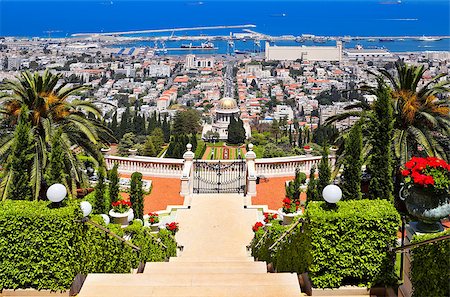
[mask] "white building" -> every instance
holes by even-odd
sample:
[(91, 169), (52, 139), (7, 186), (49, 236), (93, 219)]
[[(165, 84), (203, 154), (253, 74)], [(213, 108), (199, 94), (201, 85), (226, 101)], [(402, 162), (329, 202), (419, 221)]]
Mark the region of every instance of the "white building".
[(336, 61), (340, 62), (342, 59), (342, 41), (337, 41), (335, 47), (331, 46), (271, 46), (267, 41), (265, 48), (265, 58), (267, 61), (272, 60), (291, 60), (291, 61), (299, 59), (305, 61)]
[(212, 57), (197, 57), (194, 55), (186, 55), (185, 65), (186, 69), (188, 69), (209, 68), (214, 66), (215, 59)]
[(147, 68), (149, 77), (170, 77), (171, 69), (169, 65), (152, 64)]
[(294, 116), (294, 115), (293, 111), (291, 107), (287, 105), (276, 105), (273, 117), (278, 121), (284, 118), (287, 118), (287, 120), (293, 120)]

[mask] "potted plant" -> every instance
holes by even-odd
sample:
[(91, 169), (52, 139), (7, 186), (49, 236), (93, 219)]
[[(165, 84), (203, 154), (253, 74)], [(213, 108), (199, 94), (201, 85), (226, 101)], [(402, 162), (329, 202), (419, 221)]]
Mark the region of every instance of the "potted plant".
[(286, 197), (283, 201), (283, 207), (278, 210), (279, 213), (283, 220), (283, 225), (288, 225), (292, 223), (294, 219), (295, 216), (301, 215), (300, 202), (300, 200), (291, 200), (290, 198)]
[(111, 203), (112, 208), (109, 212), (109, 215), (113, 218), (113, 222), (119, 224), (124, 225), (128, 225), (128, 217), (134, 212), (131, 208), (132, 205), (130, 201), (127, 201), (122, 199)]
[(401, 173), (404, 178), (405, 182), (402, 200), (404, 199), (409, 214), (418, 220), (417, 227), (418, 231), (427, 233), (441, 231), (441, 226), (439, 223), (440, 219), (450, 215), (450, 165), (443, 160), (435, 157), (428, 157), (424, 158), (416, 157), (412, 157), (410, 161), (406, 162)]
[(159, 229), (159, 215), (156, 213), (148, 213), (148, 221), (150, 225), (150, 227), (152, 231), (157, 232)]
[(265, 225), (261, 222), (256, 222), (252, 228), (253, 232), (257, 232), (258, 230), (264, 226)]
[(277, 220), (278, 216), (278, 214), (274, 213), (265, 212), (263, 213), (264, 217), (264, 223), (267, 225), (271, 225), (272, 223), (272, 221)]
[(309, 154), (313, 151), (312, 150), (311, 146), (307, 145), (306, 144), (303, 148), (307, 154)]
[(170, 231), (173, 234), (171, 235), (175, 235), (178, 231), (179, 230), (179, 226), (177, 222), (172, 222), (170, 223), (166, 223), (166, 229)]

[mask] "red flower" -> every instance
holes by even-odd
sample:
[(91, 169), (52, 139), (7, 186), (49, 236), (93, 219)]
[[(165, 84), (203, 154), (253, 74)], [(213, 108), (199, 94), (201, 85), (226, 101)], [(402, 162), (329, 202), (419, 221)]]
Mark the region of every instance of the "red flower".
[(406, 169), (401, 171), (402, 176), (408, 176), (410, 174), (410, 170)]
[(174, 234), (177, 232), (179, 227), (178, 228), (178, 223), (176, 222), (172, 222), (170, 223), (166, 223), (166, 226), (167, 230), (171, 231), (173, 235)]
[(257, 232), (260, 228), (264, 226), (262, 222), (256, 222), (252, 228), (253, 232)]
[(307, 145), (302, 148), (306, 149), (310, 149), (311, 147)]
[(287, 198), (283, 199), (283, 203), (288, 204), (292, 203), (291, 202), (291, 200), (290, 199), (286, 197)]

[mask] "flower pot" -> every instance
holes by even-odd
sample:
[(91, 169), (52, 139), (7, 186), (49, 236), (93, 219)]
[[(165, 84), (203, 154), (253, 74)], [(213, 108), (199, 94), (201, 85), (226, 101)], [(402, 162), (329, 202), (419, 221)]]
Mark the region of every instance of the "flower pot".
[(158, 232), (159, 230), (159, 223), (154, 223), (156, 224), (151, 224), (150, 226), (151, 232)]
[(294, 213), (284, 213), (281, 207), (278, 211), (279, 214), (282, 218), (282, 224), (285, 225), (289, 225), (293, 223), (295, 217), (301, 215), (302, 213), (301, 209)]
[(414, 186), (407, 189), (406, 190), (405, 204), (409, 214), (418, 220), (417, 228), (419, 232), (430, 233), (438, 232), (442, 230), (439, 221), (450, 214), (450, 198), (448, 194), (444, 193), (438, 194), (432, 191), (428, 191), (420, 187)]
[(127, 224), (128, 226), (128, 217), (133, 213), (133, 209), (130, 208), (129, 210), (124, 213), (121, 213), (115, 212), (112, 208), (109, 212), (109, 216), (112, 218), (113, 222), (114, 223), (126, 226)]

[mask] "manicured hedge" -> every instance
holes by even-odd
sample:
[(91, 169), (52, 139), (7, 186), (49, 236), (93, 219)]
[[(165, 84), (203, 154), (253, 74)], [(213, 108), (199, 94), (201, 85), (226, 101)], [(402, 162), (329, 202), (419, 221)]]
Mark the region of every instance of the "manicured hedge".
[(324, 202), (312, 202), (308, 204), (304, 217), (307, 222), (304, 227), (304, 233), (301, 232), (301, 224), (272, 252), (268, 252), (268, 247), (289, 227), (272, 226), (260, 246), (255, 248), (256, 244), (264, 233), (263, 229), (258, 231), (253, 242), (253, 255), (258, 259), (274, 263), (276, 271), (288, 271), (300, 273), (308, 272), (314, 287), (319, 288), (334, 288), (346, 285), (354, 285), (371, 286), (375, 284), (389, 284), (394, 283), (396, 279), (394, 271), (394, 254), (388, 252), (388, 245), (395, 246), (397, 232), (400, 220), (399, 214), (391, 204), (384, 200), (355, 200), (351, 201), (340, 201), (336, 209), (328, 209)]
[[(50, 208), (51, 204), (47, 202), (7, 201), (0, 203), (0, 290), (5, 289), (28, 288), (59, 290), (67, 290), (71, 285), (76, 274), (81, 273), (127, 273), (138, 266), (139, 261), (163, 261), (168, 257), (176, 255), (176, 243), (168, 231), (162, 231), (157, 235), (168, 248), (163, 250), (145, 231), (145, 227), (137, 222), (125, 229), (113, 224), (106, 226), (112, 231), (122, 237), (126, 232), (132, 234), (132, 242), (141, 248), (141, 252), (135, 252), (128, 246), (90, 225), (77, 222), (82, 217), (78, 203), (72, 202), (67, 206), (59, 208)], [(99, 216), (92, 216), (92, 220), (104, 226), (103, 219)]]
[[(430, 244), (426, 244), (412, 249), (412, 256), (410, 276), (413, 287), (413, 297), (429, 296), (438, 297), (445, 297), (450, 296), (450, 239), (440, 241)], [(419, 242), (441, 236), (450, 234), (450, 229), (446, 231), (434, 234), (419, 235), (415, 235), (412, 242)]]
[(391, 203), (385, 200), (354, 200), (337, 202), (337, 210), (327, 210), (325, 202), (316, 202), (308, 204), (306, 216), (309, 221), (308, 227), (311, 243), (311, 255), (312, 261), (309, 269), (311, 281), (316, 288), (333, 288), (345, 285), (356, 285), (371, 286), (375, 284), (392, 284), (397, 280), (394, 271), (394, 254), (388, 252), (388, 245), (392, 247), (396, 244), (396, 235), (400, 222), (400, 216)]

